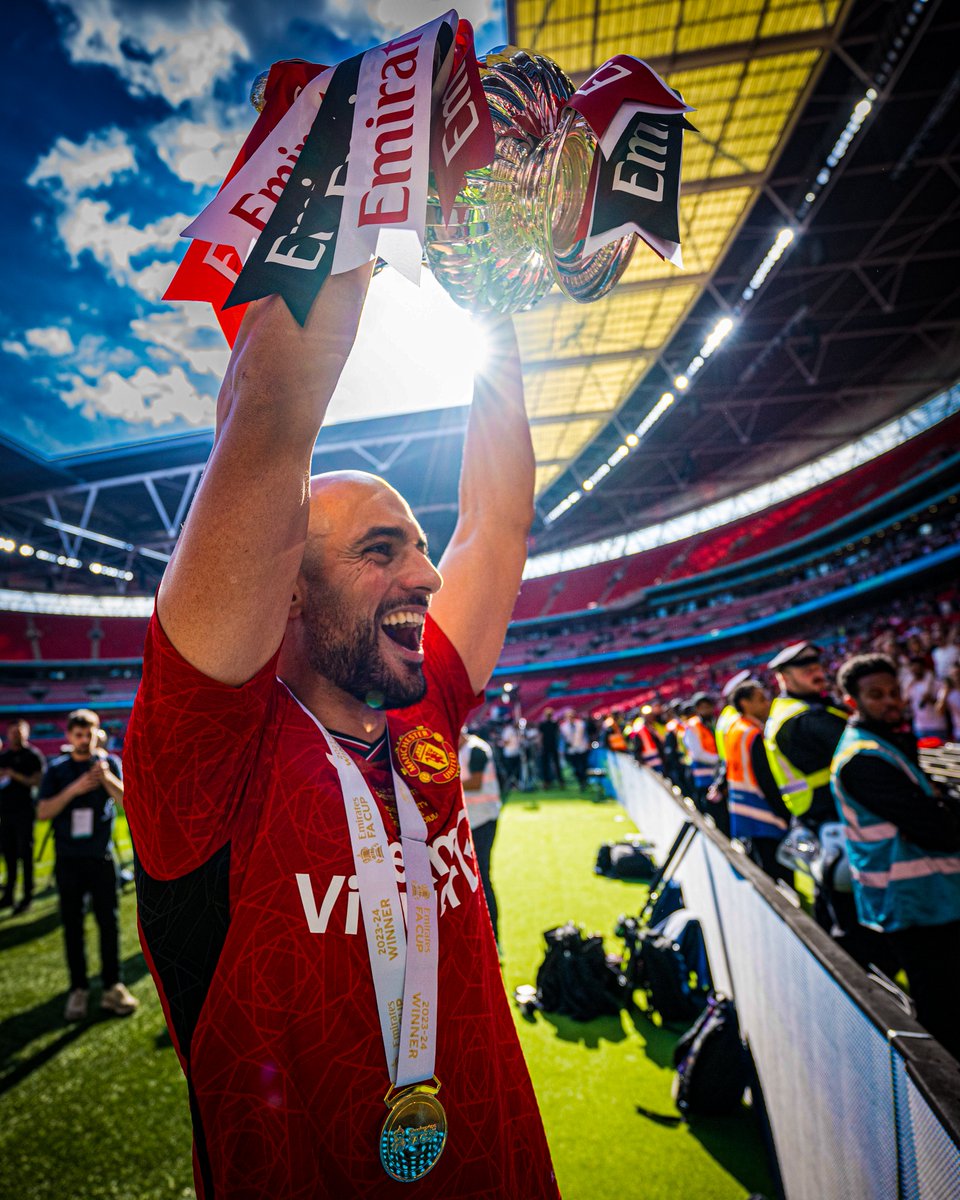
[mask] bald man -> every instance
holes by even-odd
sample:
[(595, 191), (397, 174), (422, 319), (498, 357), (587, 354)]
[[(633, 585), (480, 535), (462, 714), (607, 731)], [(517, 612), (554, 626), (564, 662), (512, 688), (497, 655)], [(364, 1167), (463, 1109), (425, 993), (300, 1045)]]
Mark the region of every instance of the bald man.
[(367, 270), (329, 278), (302, 330), (275, 297), (253, 305), (242, 326), (221, 392), (215, 449), (160, 589), (145, 648), (144, 674), (127, 740), (127, 811), (136, 851), (141, 938), (190, 1090), (198, 1198), (394, 1197), (401, 1180), (419, 1197), (555, 1197), (557, 1193), (539, 1114), (508, 1008), (462, 799), (457, 751), (458, 732), (493, 671), (519, 586), (532, 510), (534, 465), (515, 340), (508, 321), (492, 325), (491, 363), (477, 383), (466, 436), (458, 525), (438, 567), (432, 564), (422, 529), (404, 499), (383, 480), (355, 472), (308, 478), (314, 443), (353, 340), (369, 276)]

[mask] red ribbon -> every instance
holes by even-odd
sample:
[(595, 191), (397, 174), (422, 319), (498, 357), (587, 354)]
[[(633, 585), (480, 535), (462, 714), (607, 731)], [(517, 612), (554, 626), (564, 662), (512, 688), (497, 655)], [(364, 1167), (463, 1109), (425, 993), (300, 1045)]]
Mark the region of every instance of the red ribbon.
[[(195, 239), (190, 245), (172, 281), (163, 296), (164, 300), (208, 301), (212, 305), (229, 346), (233, 345), (247, 305), (227, 309), (223, 307), (242, 268), (242, 262), (232, 246), (217, 246)], [(326, 68), (321, 65), (298, 60), (287, 60), (272, 64), (266, 86), (264, 107), (224, 180), (221, 189), (255, 152), (289, 108), (307, 83)]]

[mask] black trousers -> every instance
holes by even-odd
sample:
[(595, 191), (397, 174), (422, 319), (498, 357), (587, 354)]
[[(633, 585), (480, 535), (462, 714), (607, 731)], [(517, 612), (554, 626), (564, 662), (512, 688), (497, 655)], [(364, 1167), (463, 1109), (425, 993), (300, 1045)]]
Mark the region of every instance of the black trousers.
[(957, 965), (960, 960), (960, 920), (938, 926), (919, 926), (885, 934), (895, 947), (909, 981), (911, 996), (916, 1005), (918, 1020), (938, 1042), (960, 1061), (960, 1028), (957, 1021), (956, 1000)]
[(71, 989), (89, 987), (84, 937), (84, 898), (90, 895), (91, 906), (99, 931), (102, 985), (105, 991), (119, 981), (119, 940), (117, 875), (113, 858), (58, 857), (55, 870)]
[(574, 753), (568, 751), (565, 756), (576, 778), (578, 785), (582, 788), (586, 787), (589, 751)]
[(750, 857), (774, 880), (781, 879), (792, 887), (794, 883), (794, 873), (791, 869), (778, 862), (775, 854), (783, 836), (774, 838), (759, 837), (750, 839)]
[(32, 812), (5, 815), (0, 822), (0, 845), (6, 868), (6, 879), (4, 894), (8, 899), (13, 900), (19, 862), (23, 864), (23, 899), (30, 901), (33, 893), (33, 881), (34, 817)]
[(549, 785), (556, 781), (561, 784), (564, 782), (558, 748), (555, 746), (551, 748), (542, 748), (540, 758), (541, 774), (544, 785)]
[(495, 938), (499, 943), (498, 922), (498, 908), (490, 876), (491, 854), (498, 821), (494, 819), (484, 823), (471, 830), (481, 881), (489, 911)]

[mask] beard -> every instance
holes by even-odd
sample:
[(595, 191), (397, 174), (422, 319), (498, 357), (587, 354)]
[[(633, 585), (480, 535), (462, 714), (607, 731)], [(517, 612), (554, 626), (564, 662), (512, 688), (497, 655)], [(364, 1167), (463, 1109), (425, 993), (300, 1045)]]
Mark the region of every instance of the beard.
[(346, 693), (371, 707), (379, 709), (402, 709), (418, 703), (427, 691), (421, 663), (402, 663), (394, 666), (386, 661), (381, 651), (379, 635), (383, 618), (388, 610), (377, 613), (372, 622), (356, 620), (341, 600), (327, 592), (320, 598), (311, 587), (311, 593), (306, 599), (303, 616), (307, 659), (312, 669)]

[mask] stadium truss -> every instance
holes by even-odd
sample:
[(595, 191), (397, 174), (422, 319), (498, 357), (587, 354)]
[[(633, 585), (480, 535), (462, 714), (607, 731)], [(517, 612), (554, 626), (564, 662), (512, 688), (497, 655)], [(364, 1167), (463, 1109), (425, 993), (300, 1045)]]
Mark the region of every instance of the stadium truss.
[[(681, 216), (686, 272), (680, 272), (641, 249), (621, 286), (602, 302), (581, 307), (553, 296), (517, 320), (538, 464), (537, 553), (551, 552), (674, 518), (749, 490), (851, 443), (949, 388), (960, 376), (960, 235), (960, 134), (950, 112), (960, 91), (960, 72), (942, 49), (960, 34), (958, 8), (935, 0), (719, 0), (709, 5), (618, 0), (510, 0), (508, 11), (511, 41), (553, 57), (578, 80), (616, 52), (646, 57), (694, 106), (698, 133), (688, 137)], [(200, 479), (212, 438), (193, 436), (48, 461), (0, 438), (0, 536), (43, 552), (3, 557), (2, 581), (11, 588), (152, 591)], [(314, 469), (358, 468), (381, 472), (409, 498), (435, 546), (442, 548), (453, 526), (465, 411), (456, 409), (330, 427), (320, 435)], [(580, 498), (550, 523), (543, 520), (576, 491)], [(676, 381), (700, 357), (701, 367), (686, 389)], [(720, 321), (724, 340), (705, 361)]]

